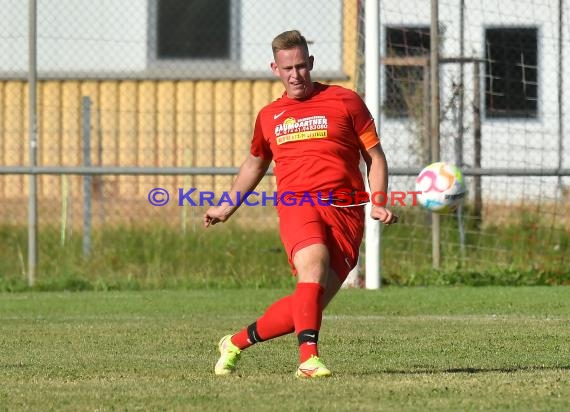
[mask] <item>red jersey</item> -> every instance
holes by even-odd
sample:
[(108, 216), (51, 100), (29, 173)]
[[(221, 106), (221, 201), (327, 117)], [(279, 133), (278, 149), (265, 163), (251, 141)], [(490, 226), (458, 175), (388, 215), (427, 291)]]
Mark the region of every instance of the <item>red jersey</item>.
[(332, 191), (340, 189), (364, 190), (364, 183), (359, 167), (361, 149), (367, 150), (379, 142), (372, 116), (360, 96), (351, 90), (338, 86), (330, 86), (314, 82), (315, 88), (310, 98), (301, 100), (288, 98), (286, 94), (263, 108), (259, 113), (256, 122), (250, 151), (253, 156), (275, 160), (274, 172), (277, 180), (277, 189), (279, 193), (292, 192), (300, 194)]

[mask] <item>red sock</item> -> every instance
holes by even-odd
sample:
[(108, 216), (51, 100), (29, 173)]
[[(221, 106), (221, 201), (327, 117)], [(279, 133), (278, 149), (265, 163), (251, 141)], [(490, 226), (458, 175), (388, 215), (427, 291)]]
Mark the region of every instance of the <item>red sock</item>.
[(260, 318), (253, 324), (248, 326), (232, 336), (231, 340), (234, 345), (241, 349), (245, 349), (255, 343), (275, 338), (293, 332), (294, 328), (292, 313), (291, 309), (292, 305), (292, 295), (288, 295), (272, 304)]
[(313, 355), (318, 357), (318, 333), (322, 317), (322, 306), (320, 302), (323, 289), (319, 283), (298, 283), (295, 291), (293, 295), (292, 308), (295, 331), (299, 340), (300, 362), (304, 362)]
[(248, 335), (248, 328), (246, 327), (235, 334), (231, 336), (231, 342), (241, 350), (245, 349), (249, 347), (255, 343), (256, 342), (251, 342)]
[(266, 311), (257, 321), (257, 330), (260, 336), (263, 340), (267, 340), (291, 333), (295, 331), (292, 313), (292, 304), (293, 296), (289, 295), (272, 304)]

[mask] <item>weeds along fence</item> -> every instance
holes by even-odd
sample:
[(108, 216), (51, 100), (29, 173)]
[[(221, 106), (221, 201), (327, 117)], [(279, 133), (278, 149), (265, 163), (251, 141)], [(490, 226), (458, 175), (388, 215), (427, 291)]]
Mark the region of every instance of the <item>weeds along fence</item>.
[[(34, 282), (39, 289), (108, 289), (112, 288), (284, 286), (290, 283), (289, 272), (278, 234), (278, 220), (271, 204), (242, 207), (229, 224), (205, 230), (202, 226), (202, 215), (211, 200), (209, 196), (204, 201), (196, 191), (188, 199), (180, 195), (194, 189), (216, 194), (216, 178), (227, 189), (236, 168), (129, 168), (95, 167), (87, 165), (72, 168), (48, 167), (35, 169), (36, 177), (49, 187), (57, 186), (60, 191), (38, 197), (38, 271)], [(567, 284), (570, 280), (568, 270), (568, 247), (570, 243), (570, 223), (566, 198), (553, 198), (532, 202), (483, 202), (484, 208), (476, 213), (471, 202), (467, 202), (461, 212), (443, 216), (440, 229), (442, 264), (438, 271), (432, 268), (431, 221), (428, 213), (416, 206), (396, 207), (402, 222), (382, 232), (382, 279), (385, 284), (412, 285), (449, 284)], [(27, 211), (24, 206), (28, 200), (25, 195), (3, 204), (3, 224), (0, 230), (2, 289), (20, 290), (29, 277), (25, 260), (27, 253)], [(476, 176), (482, 179), (537, 178), (532, 171), (514, 170), (506, 171), (465, 169), (468, 186)], [(407, 179), (412, 186), (416, 170), (393, 169), (392, 179)], [(273, 177), (268, 175), (257, 190), (272, 193), (275, 189)], [(11, 177), (30, 178), (31, 171), (24, 168), (11, 171)], [(162, 188), (159, 198), (152, 199), (151, 191)], [(168, 197), (170, 202), (159, 207), (150, 202), (162, 203)], [(414, 189), (405, 185), (397, 187), (403, 191)], [(553, 171), (543, 170), (548, 179)]]
[[(278, 221), (272, 205), (243, 207), (228, 224), (205, 231), (200, 224), (205, 205), (177, 204), (178, 189), (215, 193), (216, 199), (230, 186), (236, 171), (246, 154), (257, 110), (282, 94), (282, 86), (270, 74), (271, 40), (278, 32), (296, 27), (308, 37), (315, 60), (314, 80), (343, 85), (364, 94), (365, 1), (317, 0), (302, 4), (303, 14), (287, 15), (280, 1), (135, 1), (118, 4), (80, 0), (73, 3), (48, 0), (20, 2), (0, 1), (0, 13), (6, 23), (0, 30), (0, 229), (0, 287), (14, 289), (33, 283), (38, 287), (119, 287), (283, 285), (289, 282), (287, 262), (277, 232)], [(390, 167), (390, 191), (414, 191), (415, 174), (432, 159), (432, 83), (439, 81), (438, 141), (441, 159), (458, 164), (465, 173), (470, 194), (460, 212), (440, 218), (441, 263), (435, 270), (432, 261), (432, 220), (420, 207), (395, 205), (402, 222), (380, 232), (382, 282), (392, 284), (471, 284), (494, 283), (562, 284), (569, 282), (570, 199), (569, 126), (564, 79), (568, 79), (568, 12), (564, 1), (548, 0), (429, 2), (412, 0), (404, 12), (396, 0), (379, 1), (380, 78), (378, 91), (382, 104), (376, 121)], [(431, 79), (431, 26), (439, 32), (439, 78)], [(164, 206), (151, 206), (148, 194), (157, 187), (167, 190), (171, 200)], [(273, 192), (276, 183), (270, 174), (259, 185), (258, 192)], [(430, 6), (437, 5), (439, 18), (433, 23)]]

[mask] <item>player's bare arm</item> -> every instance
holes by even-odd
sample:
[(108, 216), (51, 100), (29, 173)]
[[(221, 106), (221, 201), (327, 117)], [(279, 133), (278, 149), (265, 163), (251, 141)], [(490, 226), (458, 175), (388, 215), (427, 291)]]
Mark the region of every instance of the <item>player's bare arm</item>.
[[(362, 152), (367, 167), (368, 175), (368, 179), (371, 193), (380, 192), (387, 193), (388, 187), (388, 167), (385, 155), (380, 143), (365, 151)], [(398, 222), (398, 216), (387, 208), (373, 204), (371, 210), (371, 217), (387, 225), (388, 225)]]
[(203, 223), (204, 227), (208, 227), (217, 223), (224, 222), (239, 208), (238, 199), (238, 193), (245, 193), (253, 190), (258, 184), (264, 176), (271, 162), (272, 161), (257, 157), (250, 154), (243, 163), (240, 168), (237, 176), (230, 190), (229, 195), (231, 200), (231, 204), (223, 204), (210, 207), (203, 216)]

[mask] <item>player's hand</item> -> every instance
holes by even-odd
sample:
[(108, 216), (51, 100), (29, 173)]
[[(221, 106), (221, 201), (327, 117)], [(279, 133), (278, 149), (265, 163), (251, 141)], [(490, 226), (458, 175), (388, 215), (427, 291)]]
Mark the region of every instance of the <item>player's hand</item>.
[(386, 225), (390, 225), (398, 222), (399, 217), (387, 208), (379, 206), (372, 206), (371, 213), (371, 218), (379, 221)]
[(203, 224), (206, 228), (210, 226), (221, 222), (225, 222), (229, 217), (227, 207), (221, 206), (214, 206), (209, 208), (206, 212), (203, 217)]

